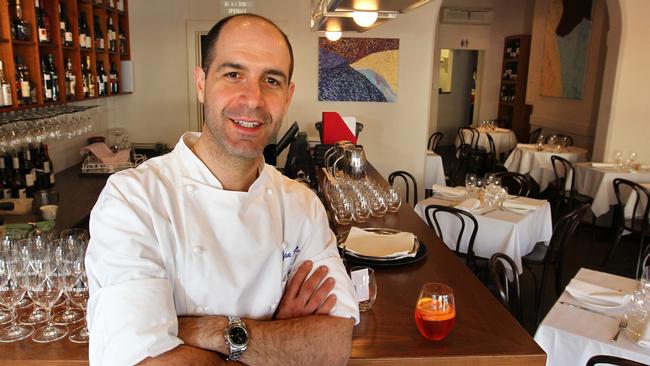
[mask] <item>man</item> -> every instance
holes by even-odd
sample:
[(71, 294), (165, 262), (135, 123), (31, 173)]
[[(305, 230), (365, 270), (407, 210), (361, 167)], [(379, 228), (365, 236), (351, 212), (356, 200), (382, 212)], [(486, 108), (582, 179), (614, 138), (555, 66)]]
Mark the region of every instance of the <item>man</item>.
[(112, 175), (90, 216), (91, 241), (86, 260), (91, 293), (89, 302), (90, 360), (92, 364), (222, 364), (226, 358), (248, 364), (345, 364), (350, 354), (352, 326), (359, 315), (351, 285), (338, 254), (323, 206), (309, 189), (288, 179), (262, 161), (263, 147), (275, 138), (294, 91), (292, 80), (293, 56), (287, 37), (271, 22), (259, 16), (241, 15), (221, 20), (209, 33), (203, 68), (194, 69), (197, 96), (205, 107), (205, 123), (202, 133), (185, 133), (172, 153), (144, 163), (140, 167)]

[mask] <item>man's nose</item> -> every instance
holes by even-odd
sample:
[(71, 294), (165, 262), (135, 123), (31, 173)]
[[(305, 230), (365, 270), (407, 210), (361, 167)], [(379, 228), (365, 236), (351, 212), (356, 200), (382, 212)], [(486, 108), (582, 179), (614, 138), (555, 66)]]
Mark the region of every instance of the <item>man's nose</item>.
[(259, 82), (251, 80), (245, 83), (245, 87), (240, 96), (240, 102), (252, 108), (258, 107), (264, 104), (264, 99), (262, 87)]

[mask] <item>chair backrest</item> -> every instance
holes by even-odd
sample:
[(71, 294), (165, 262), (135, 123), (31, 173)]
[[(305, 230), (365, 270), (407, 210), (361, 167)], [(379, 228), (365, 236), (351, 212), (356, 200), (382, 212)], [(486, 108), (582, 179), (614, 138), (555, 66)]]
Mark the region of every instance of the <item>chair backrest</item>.
[[(624, 229), (639, 233), (645, 232), (648, 224), (650, 209), (650, 191), (636, 182), (620, 178), (616, 178), (613, 182), (614, 189), (618, 205), (617, 211), (619, 222), (622, 223)], [(625, 219), (625, 208), (632, 193), (635, 194), (633, 210), (628, 220)]]
[(586, 366), (594, 366), (600, 364), (608, 365), (627, 366), (648, 366), (647, 364), (615, 356), (605, 355), (595, 355), (590, 358), (587, 362)]
[(491, 281), (495, 288), (497, 297), (500, 301), (513, 315), (521, 324), (523, 320), (523, 316), (521, 304), (520, 287), (518, 268), (512, 259), (507, 255), (503, 253), (496, 253), (490, 258), (489, 265), (489, 272)]
[(480, 132), (476, 129), (471, 127), (459, 127), (457, 134), (460, 144), (460, 146), (467, 147), (471, 149), (476, 149), (478, 145), (478, 141), (480, 136)]
[(428, 224), (436, 233), (444, 243), (446, 236), (441, 227), (440, 221), (444, 215), (452, 220), (456, 220), (459, 228), (459, 231), (454, 242), (448, 242), (453, 245), (452, 249), (457, 255), (462, 256), (461, 247), (463, 237), (466, 229), (471, 230), (465, 256), (466, 264), (472, 271), (476, 272), (477, 268), (474, 250), (474, 243), (478, 230), (478, 223), (476, 219), (471, 213), (454, 207), (450, 207), (439, 205), (428, 205), (425, 209), (425, 217)]
[(560, 133), (556, 134), (553, 134), (546, 137), (545, 143), (549, 143), (551, 139), (555, 139), (553, 140), (558, 141), (558, 139), (561, 139), (566, 138), (567, 142), (567, 146), (573, 146), (573, 140), (571, 136), (563, 134), (558, 134)]
[(490, 149), (486, 158), (486, 170), (489, 172), (493, 172), (496, 170), (497, 162), (497, 154), (495, 145), (493, 137), (488, 133), (486, 133)]
[[(404, 171), (396, 171), (389, 174), (388, 181), (390, 185), (394, 184), (396, 178), (401, 178), (404, 183), (404, 190), (405, 194), (404, 197), (405, 201), (413, 206), (417, 205), (418, 199), (417, 188), (417, 184), (416, 180), (413, 175), (408, 172)], [(412, 201), (410, 199), (410, 192), (413, 192)]]
[(529, 196), (531, 189), (531, 183), (528, 177), (522, 174), (515, 172), (499, 172), (494, 175), (500, 179), (502, 186), (507, 188), (509, 194), (521, 196)]
[(573, 235), (582, 218), (589, 206), (589, 203), (580, 203), (577, 207), (566, 213), (557, 219), (554, 225), (552, 237), (549, 242), (548, 247), (544, 261), (545, 265), (559, 263), (562, 259), (567, 244)]
[(537, 141), (542, 134), (543, 130), (542, 128), (537, 128), (530, 132), (529, 137), (529, 143), (537, 143)]
[(428, 140), (427, 149), (434, 152), (437, 152), (439, 144), (444, 135), (442, 132), (435, 132), (430, 136)]
[[(575, 194), (575, 186), (574, 181), (575, 173), (573, 164), (566, 159), (556, 155), (552, 155), (551, 160), (555, 176), (554, 186), (556, 191), (556, 198), (569, 206), (572, 205)], [(568, 196), (565, 194), (567, 185), (570, 187)]]

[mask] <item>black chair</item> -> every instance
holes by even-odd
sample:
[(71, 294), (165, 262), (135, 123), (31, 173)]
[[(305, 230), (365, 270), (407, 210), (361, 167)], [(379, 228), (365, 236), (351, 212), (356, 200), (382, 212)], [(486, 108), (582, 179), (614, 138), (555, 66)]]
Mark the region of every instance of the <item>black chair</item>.
[[(647, 251), (646, 244), (646, 238), (650, 228), (648, 224), (650, 209), (650, 191), (636, 182), (631, 181), (624, 179), (618, 178), (613, 181), (614, 189), (617, 201), (616, 214), (616, 221), (617, 226), (615, 243), (610, 249), (605, 260), (609, 260), (617, 248), (624, 231), (628, 231), (640, 235), (639, 250), (635, 275), (640, 276), (639, 270), (641, 261)], [(636, 196), (633, 208), (632, 216), (626, 219), (624, 209), (627, 203), (628, 199), (633, 192)]]
[(539, 138), (542, 134), (543, 129), (541, 128), (537, 128), (530, 132), (529, 137), (529, 143), (534, 144), (532, 143), (537, 143)]
[(495, 176), (500, 179), (501, 183), (503, 187), (507, 188), (509, 194), (520, 196), (529, 196), (531, 189), (531, 183), (528, 177), (522, 174), (514, 172), (509, 172), (501, 172), (495, 173)]
[(594, 366), (600, 364), (622, 366), (648, 366), (648, 364), (643, 363), (615, 356), (605, 355), (595, 355), (588, 360), (586, 366)]
[[(401, 178), (404, 183), (404, 190), (405, 194), (404, 199), (414, 207), (418, 202), (417, 185), (416, 179), (409, 172), (403, 171), (396, 171), (389, 174), (388, 181), (390, 185), (393, 185), (396, 178)], [(413, 201), (411, 202), (409, 198), (411, 190), (413, 193)]]
[[(453, 207), (438, 205), (428, 205), (425, 209), (425, 217), (428, 224), (440, 238), (443, 242), (447, 243), (445, 240), (446, 235), (441, 228), (439, 220), (444, 215), (458, 221), (459, 232), (454, 241), (448, 244), (453, 244), (452, 249), (458, 257), (465, 259), (465, 265), (477, 275), (481, 275), (487, 267), (487, 260), (476, 256), (474, 252), (474, 244), (478, 229), (478, 223), (475, 217), (469, 212)], [(461, 253), (461, 247), (462, 239), (466, 229), (471, 231), (467, 248), (466, 253)]]
[(521, 324), (523, 323), (523, 315), (521, 303), (519, 274), (517, 266), (509, 256), (503, 253), (496, 253), (490, 258), (488, 267), (491, 281), (495, 289), (497, 297), (500, 301)]
[(459, 141), (459, 146), (473, 150), (478, 148), (478, 141), (480, 137), (480, 132), (476, 129), (472, 127), (460, 127), (457, 131), (457, 137)]
[(542, 243), (537, 243), (532, 251), (528, 254), (522, 257), (522, 261), (525, 267), (529, 269), (537, 284), (535, 277), (530, 265), (539, 265), (543, 266), (541, 279), (538, 290), (536, 285), (537, 322), (539, 323), (541, 314), (542, 300), (548, 275), (553, 271), (555, 278), (555, 285), (557, 296), (559, 296), (562, 289), (561, 273), (562, 273), (564, 254), (569, 241), (572, 237), (582, 217), (588, 208), (590, 204), (583, 203), (556, 220), (553, 230), (552, 236), (547, 247)]
[[(590, 204), (594, 201), (591, 197), (578, 193), (575, 188), (575, 168), (571, 162), (557, 155), (552, 155), (551, 160), (555, 176), (555, 180), (552, 187), (551, 202), (553, 209), (554, 217), (572, 209), (577, 204), (586, 203)], [(567, 191), (567, 185), (569, 188)]]
[(553, 134), (546, 137), (545, 143), (548, 143), (553, 139), (557, 142), (564, 138), (568, 139), (567, 140), (567, 146), (573, 146), (573, 140), (571, 136), (563, 134)]
[(432, 151), (437, 153), (438, 151), (439, 144), (444, 135), (442, 132), (435, 132), (429, 137), (427, 147), (428, 150)]

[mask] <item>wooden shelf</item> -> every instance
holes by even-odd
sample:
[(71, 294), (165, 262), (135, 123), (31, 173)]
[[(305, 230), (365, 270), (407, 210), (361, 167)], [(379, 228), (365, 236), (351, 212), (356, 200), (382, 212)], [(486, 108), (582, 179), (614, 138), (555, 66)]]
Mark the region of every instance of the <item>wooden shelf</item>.
[[(504, 39), (504, 48), (501, 73), (501, 94), (499, 97), (499, 103), (498, 118), (504, 121), (504, 127), (512, 129), (519, 141), (527, 141), (530, 127), (529, 123), (530, 107), (525, 104), (528, 70), (528, 62), (530, 54), (530, 35), (516, 35), (507, 37)], [(503, 95), (514, 98), (514, 102), (505, 102), (501, 99)], [(515, 48), (519, 48), (517, 57), (511, 57), (507, 50), (509, 47), (512, 52), (517, 52)], [(503, 78), (509, 73), (518, 75), (516, 79)]]
[[(25, 109), (93, 99), (100, 96), (87, 98), (83, 96), (82, 63), (86, 63), (86, 57), (90, 56), (90, 71), (94, 84), (94, 91), (98, 92), (96, 63), (103, 63), (105, 72), (109, 75), (111, 63), (115, 63), (119, 79), (122, 70), (120, 60), (130, 60), (130, 38), (128, 26), (128, 0), (122, 0), (125, 11), (120, 11), (116, 8), (109, 8), (106, 0), (100, 5), (96, 5), (90, 0), (40, 0), (40, 7), (49, 16), (49, 32), (51, 43), (38, 43), (37, 13), (34, 0), (22, 0), (23, 19), (32, 26), (32, 38), (28, 41), (12, 40), (10, 27), (15, 16), (14, 4), (12, 0), (0, 0), (0, 59), (3, 63), (5, 78), (12, 88), (13, 106), (0, 107), (0, 112)], [(24, 64), (28, 67), (30, 79), (34, 84), (37, 103), (26, 105), (18, 105), (16, 85), (16, 56), (20, 56)], [(44, 85), (41, 69), (41, 59), (49, 54), (53, 55), (54, 68), (58, 77), (58, 88), (57, 101), (45, 102), (43, 89)], [(72, 72), (76, 79), (75, 98), (66, 101), (65, 75), (67, 58), (72, 62)], [(85, 15), (93, 48), (81, 48), (79, 42), (79, 18), (82, 11)], [(73, 46), (65, 46), (59, 26), (61, 19), (59, 12), (59, 2), (63, 5), (62, 9), (72, 35)], [(109, 52), (107, 25), (110, 17), (117, 37), (116, 43), (117, 51)], [(105, 45), (104, 49), (95, 49), (95, 15), (99, 21), (99, 26), (103, 34)], [(119, 53), (119, 33), (124, 34), (126, 53)], [(105, 96), (120, 95), (121, 93), (109, 93)]]

